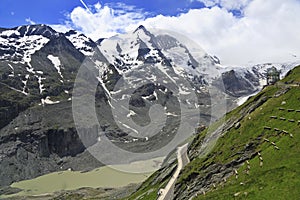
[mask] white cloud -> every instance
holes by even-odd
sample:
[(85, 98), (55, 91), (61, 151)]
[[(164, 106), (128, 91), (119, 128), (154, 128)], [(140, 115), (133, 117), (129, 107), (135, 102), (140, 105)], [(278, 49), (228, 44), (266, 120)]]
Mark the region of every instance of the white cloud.
[(244, 8), (244, 15), (241, 17), (236, 17), (230, 12), (225, 9), (217, 7), (207, 8), (195, 10), (190, 10), (188, 13), (175, 17), (158, 16), (145, 20), (144, 25), (154, 28), (169, 29), (176, 31), (189, 37), (201, 45), (208, 53), (218, 56), (224, 64), (233, 65), (238, 65), (251, 63), (274, 62), (290, 61), (295, 59), (291, 54), (296, 54), (299, 61), (300, 43), (300, 19), (300, 2), (297, 0), (253, 0), (249, 5)]
[(56, 31), (61, 33), (65, 33), (74, 28), (68, 25), (63, 25), (53, 24), (55, 25), (50, 25), (51, 27), (52, 28)]
[[(228, 10), (240, 10), (247, 6), (252, 0), (196, 0), (197, 1), (204, 3), (205, 6), (210, 7), (215, 6), (219, 6)], [(195, 0), (191, 0), (194, 1), (196, 1)]]
[[(130, 25), (136, 25), (145, 19), (144, 14), (142, 10), (136, 9), (132, 6), (128, 6), (124, 4), (116, 4), (110, 7), (107, 5), (103, 6), (99, 3), (89, 7), (89, 9), (80, 7), (74, 8), (72, 12), (68, 15), (68, 19), (65, 25), (81, 31), (93, 39), (98, 39), (102, 37), (109, 37), (114, 35), (120, 32), (124, 32), (126, 28)], [(59, 29), (63, 28), (58, 26)]]
[(102, 7), (100, 3), (99, 2), (94, 5), (94, 6), (96, 10), (100, 10), (101, 8)]
[(26, 18), (25, 21), (30, 24), (33, 25), (37, 23), (35, 22), (32, 20), (30, 19), (32, 18)]

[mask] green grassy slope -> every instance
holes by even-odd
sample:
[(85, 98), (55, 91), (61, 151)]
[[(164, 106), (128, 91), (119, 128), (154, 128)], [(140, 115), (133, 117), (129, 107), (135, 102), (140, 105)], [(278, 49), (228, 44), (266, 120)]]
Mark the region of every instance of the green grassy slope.
[[(195, 137), (189, 148), (189, 153), (191, 161), (184, 169), (181, 173), (176, 185), (176, 199), (189, 199), (191, 196), (194, 199), (254, 199), (300, 199), (300, 124), (297, 123), (300, 118), (300, 100), (300, 88), (298, 84), (300, 81), (300, 66), (289, 73), (287, 77), (275, 85), (266, 87), (260, 93), (255, 96), (250, 98), (246, 103), (230, 112), (220, 121), (213, 124), (210, 130), (215, 130), (225, 121), (225, 129), (210, 153), (204, 156), (200, 156), (199, 151), (207, 130), (204, 131)], [(156, 192), (165, 184), (167, 179), (160, 184), (151, 184), (155, 176), (161, 172), (158, 172), (142, 185), (139, 190), (126, 199), (156, 199)], [(239, 129), (234, 126), (238, 121), (240, 125)], [(234, 169), (237, 170), (238, 175), (236, 178)], [(265, 128), (267, 127), (271, 128), (271, 130)]]
[[(176, 189), (180, 191), (192, 190), (189, 194), (199, 194), (193, 199), (300, 199), (300, 125), (298, 122), (300, 118), (300, 87), (297, 85), (300, 81), (300, 66), (289, 73), (287, 77), (275, 85), (267, 87), (260, 93), (254, 97), (250, 98), (245, 104), (237, 108), (227, 115), (226, 119), (236, 118), (254, 103), (265, 98), (265, 102), (252, 112), (246, 115), (239, 121), (240, 127), (238, 128), (232, 127), (219, 139), (211, 152), (205, 157), (196, 157), (183, 171), (178, 181)], [(195, 190), (195, 188), (187, 189), (189, 185), (197, 185), (197, 182), (207, 175), (206, 169), (214, 165), (229, 166), (230, 162), (235, 170), (236, 168), (239, 176), (235, 177), (236, 172), (232, 172), (229, 177), (211, 185), (207, 184), (207, 188), (203, 192), (202, 188)], [(196, 148), (202, 137), (196, 138), (190, 147)], [(238, 160), (243, 161), (235, 165), (231, 163)], [(182, 197), (179, 192), (178, 197)], [(208, 178), (207, 181), (212, 180)]]

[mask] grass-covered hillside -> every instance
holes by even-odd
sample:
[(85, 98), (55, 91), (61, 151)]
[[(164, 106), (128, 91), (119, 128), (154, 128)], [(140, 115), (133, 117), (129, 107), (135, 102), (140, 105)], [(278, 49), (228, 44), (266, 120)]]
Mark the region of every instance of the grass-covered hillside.
[(184, 169), (177, 183), (176, 190), (176, 198), (181, 199), (191, 198), (198, 199), (300, 199), (300, 89), (300, 66), (289, 73), (286, 78), (274, 85), (264, 88), (262, 92), (255, 96), (250, 98), (246, 103), (229, 113), (226, 118), (226, 123), (233, 123), (229, 127), (225, 125), (225, 129), (211, 152), (205, 157), (197, 156), (197, 149), (201, 143), (201, 136), (192, 143), (190, 147), (190, 151), (194, 158), (190, 164)]
[[(203, 144), (203, 140), (208, 131), (206, 130), (196, 136), (189, 147), (189, 156), (191, 161), (184, 169), (181, 173), (176, 183), (174, 199), (255, 199), (259, 200), (264, 199), (300, 199), (300, 135), (300, 65), (292, 71), (282, 80), (274, 85), (265, 87), (259, 94), (250, 98), (246, 103), (227, 114), (222, 121), (216, 123), (208, 130), (217, 130), (219, 138), (208, 154), (204, 154), (200, 148)], [(166, 184), (166, 179), (159, 184), (152, 178), (159, 176), (159, 170), (155, 175), (148, 180), (141, 186), (139, 190), (127, 199), (156, 199), (156, 192)], [(218, 129), (221, 124), (223, 125), (222, 130)]]

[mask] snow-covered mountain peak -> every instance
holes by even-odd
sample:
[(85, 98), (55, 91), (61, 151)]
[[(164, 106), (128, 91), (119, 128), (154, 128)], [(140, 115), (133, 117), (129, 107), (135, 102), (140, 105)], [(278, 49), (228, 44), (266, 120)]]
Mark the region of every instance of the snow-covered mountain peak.
[(38, 24), (40, 25), (33, 25), (21, 26), (11, 29), (20, 33), (20, 37), (36, 35), (40, 35), (49, 39), (53, 38), (51, 37), (56, 37), (60, 34), (57, 32), (49, 26), (42, 24)]
[(96, 43), (89, 38), (85, 36), (85, 35), (74, 30), (70, 30), (69, 32), (65, 33), (65, 35), (72, 43), (76, 48), (77, 49), (86, 56), (92, 56), (94, 53), (94, 48), (97, 46)]
[(217, 65), (219, 60), (209, 56), (201, 47), (197, 47), (197, 45), (188, 45), (192, 47), (192, 54), (186, 45), (193, 42), (185, 42), (189, 39), (177, 39), (177, 35), (173, 36), (171, 32), (167, 31), (155, 35), (152, 33), (158, 33), (154, 30), (147, 30), (144, 26), (140, 26), (133, 32), (115, 36), (101, 42), (100, 49), (109, 61), (111, 63), (121, 70), (127, 70), (143, 64), (155, 64), (159, 63), (165, 65), (172, 66), (177, 73), (185, 73), (190, 79), (198, 79), (201, 77), (206, 76), (210, 79), (214, 78), (218, 74)]
[(142, 25), (141, 25), (136, 29), (135, 30), (133, 33), (137, 34), (140, 33), (145, 33), (147, 35), (151, 35), (151, 33)]
[(136, 32), (140, 30), (147, 31), (145, 27), (142, 25), (138, 25), (140, 26), (136, 29), (135, 30), (134, 32)]
[(0, 60), (10, 60), (14, 62), (29, 63), (31, 60), (31, 55), (42, 48), (46, 44), (49, 42), (50, 38), (58, 36), (58, 33), (51, 28), (47, 26), (43, 25), (30, 25), (26, 26), (22, 26), (10, 29), (4, 29), (0, 30)]
[(295, 67), (295, 66), (300, 64), (300, 62), (293, 62), (291, 63), (267, 63), (254, 65), (253, 67), (249, 67), (247, 68), (252, 68), (252, 70), (259, 72), (261, 74), (266, 75), (267, 71), (271, 68), (274, 67), (279, 71), (280, 71), (281, 78), (285, 77), (288, 72)]
[[(108, 39), (103, 40), (100, 45), (100, 49), (107, 59), (111, 63), (117, 66), (121, 70), (126, 70), (140, 64), (142, 64), (141, 59), (141, 53), (144, 56), (150, 52), (150, 49), (154, 50), (155, 48), (151, 42), (151, 36), (144, 31), (144, 28), (140, 28), (135, 31), (131, 33), (124, 34), (115, 36)], [(146, 54), (145, 52), (144, 49), (148, 49)]]

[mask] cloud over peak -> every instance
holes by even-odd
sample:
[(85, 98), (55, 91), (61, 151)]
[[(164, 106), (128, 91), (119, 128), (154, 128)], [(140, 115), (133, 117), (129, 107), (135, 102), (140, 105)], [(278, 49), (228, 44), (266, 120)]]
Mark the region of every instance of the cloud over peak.
[(124, 4), (120, 3), (109, 6), (107, 5), (102, 6), (99, 2), (94, 5), (88, 7), (90, 8), (86, 8), (78, 7), (74, 8), (72, 12), (67, 15), (66, 25), (82, 32), (94, 39), (98, 39), (101, 37), (110, 37), (120, 32), (124, 32), (126, 28), (130, 25), (136, 25), (145, 19), (145, 16), (141, 9), (137, 9), (133, 6), (128, 6)]
[[(209, 54), (218, 56), (223, 64), (230, 65), (238, 65), (253, 64), (267, 62), (281, 62), (299, 60), (300, 45), (300, 19), (300, 0), (195, 0), (189, 1), (202, 1), (208, 7), (196, 9), (190, 9), (187, 13), (182, 13), (176, 16), (166, 16), (158, 14), (151, 17), (148, 13), (144, 13), (143, 10), (123, 4), (107, 4), (103, 6), (98, 3), (89, 7), (89, 9), (78, 7), (73, 10), (69, 15), (64, 26), (60, 26), (55, 28), (63, 28), (67, 27), (79, 30), (91, 38), (96, 39), (103, 37), (109, 37), (119, 33), (132, 30), (141, 24), (149, 28), (156, 28), (174, 31), (186, 36), (196, 42), (206, 50)], [(237, 16), (234, 14), (233, 10), (240, 10), (243, 15)]]

